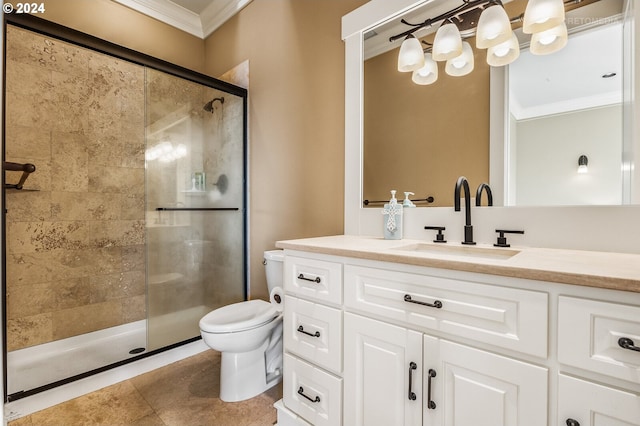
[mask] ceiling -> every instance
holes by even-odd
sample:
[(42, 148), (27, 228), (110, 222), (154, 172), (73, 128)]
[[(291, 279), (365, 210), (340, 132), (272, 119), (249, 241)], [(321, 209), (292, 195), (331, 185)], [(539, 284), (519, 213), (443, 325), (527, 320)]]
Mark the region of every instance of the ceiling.
[(200, 38), (205, 38), (252, 1), (253, 0), (112, 0), (167, 24)]
[[(622, 102), (623, 36), (621, 23), (613, 23), (572, 35), (569, 42), (559, 54), (540, 56), (533, 55), (527, 50), (522, 51), (520, 57), (509, 67), (510, 112), (519, 120), (620, 103)], [(608, 74), (616, 74), (610, 77), (602, 77)]]

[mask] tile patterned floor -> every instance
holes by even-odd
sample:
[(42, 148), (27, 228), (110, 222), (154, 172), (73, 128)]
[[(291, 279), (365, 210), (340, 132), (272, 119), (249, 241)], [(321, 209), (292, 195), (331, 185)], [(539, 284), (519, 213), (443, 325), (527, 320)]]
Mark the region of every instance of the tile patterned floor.
[(119, 426), (124, 425), (141, 426), (270, 426), (276, 423), (276, 411), (273, 407), (273, 403), (282, 397), (282, 386), (278, 385), (270, 390), (250, 400), (234, 403), (225, 403), (219, 399), (219, 381), (220, 353), (210, 350), (125, 381), (16, 420), (9, 423), (9, 426), (61, 426), (92, 425)]

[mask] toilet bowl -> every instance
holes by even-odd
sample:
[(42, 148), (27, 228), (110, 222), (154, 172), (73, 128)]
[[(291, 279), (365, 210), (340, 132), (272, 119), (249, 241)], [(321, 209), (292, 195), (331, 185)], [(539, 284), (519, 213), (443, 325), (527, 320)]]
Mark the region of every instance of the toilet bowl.
[[(199, 324), (203, 341), (211, 348), (221, 352), (220, 389), (220, 399), (227, 402), (235, 402), (251, 398), (267, 390), (281, 381), (282, 363), (282, 310), (275, 301), (272, 303), (261, 300), (251, 300), (221, 307), (207, 314), (201, 319)], [(274, 288), (282, 285), (282, 269), (283, 255), (281, 250), (264, 252), (269, 293)]]

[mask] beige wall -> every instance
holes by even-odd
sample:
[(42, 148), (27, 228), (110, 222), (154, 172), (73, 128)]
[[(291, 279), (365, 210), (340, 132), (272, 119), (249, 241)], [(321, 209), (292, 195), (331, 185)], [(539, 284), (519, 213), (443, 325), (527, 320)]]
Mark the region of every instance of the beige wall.
[(344, 137), (344, 46), (340, 36), (342, 16), (363, 4), (366, 0), (255, 0), (205, 41), (206, 74), (217, 76), (245, 60), (249, 60), (250, 74), (249, 95), (250, 165), (250, 245), (251, 295), (254, 299), (268, 297), (261, 252), (274, 248), (275, 240), (343, 233)]
[(48, 20), (146, 54), (199, 72), (203, 72), (204, 56), (204, 41), (194, 36), (130, 9), (110, 0), (54, 0), (45, 2), (46, 9), (45, 13), (37, 16)]

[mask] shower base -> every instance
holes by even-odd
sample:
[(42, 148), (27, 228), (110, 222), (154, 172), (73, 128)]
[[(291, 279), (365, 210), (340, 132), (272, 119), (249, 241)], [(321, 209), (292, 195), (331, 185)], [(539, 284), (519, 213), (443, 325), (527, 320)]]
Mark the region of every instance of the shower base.
[(130, 350), (146, 346), (146, 319), (130, 323), (56, 341), (9, 352), (7, 356), (7, 390), (9, 395), (23, 391), (27, 391), (130, 358), (137, 356), (137, 354), (129, 354)]
[[(138, 356), (145, 353), (191, 339), (200, 335), (198, 321), (212, 309), (203, 305), (157, 316), (151, 318), (51, 342), (14, 351), (7, 353), (7, 395), (25, 392)], [(147, 331), (150, 337), (147, 342)]]

